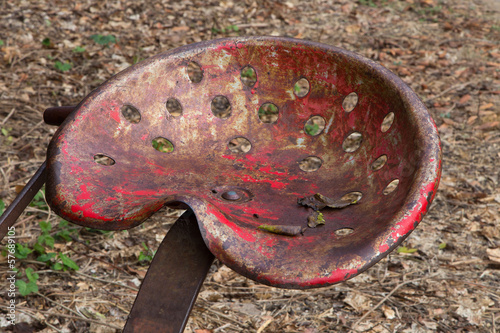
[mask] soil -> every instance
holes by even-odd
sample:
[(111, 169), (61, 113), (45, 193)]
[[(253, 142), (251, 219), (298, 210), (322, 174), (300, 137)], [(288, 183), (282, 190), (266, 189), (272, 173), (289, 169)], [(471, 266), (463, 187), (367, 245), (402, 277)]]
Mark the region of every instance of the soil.
[[(500, 3), (495, 0), (448, 0), (272, 1), (268, 0), (226, 1), (82, 1), (2, 0), (0, 8), (0, 198), (7, 206), (44, 160), (47, 145), (56, 128), (43, 124), (42, 113), (47, 107), (76, 104), (109, 77), (145, 58), (179, 46), (215, 38), (248, 35), (286, 36), (311, 40), (348, 49), (380, 63), (401, 77), (423, 100), (437, 124), (443, 146), (443, 172), (440, 188), (430, 210), (418, 227), (399, 249), (356, 278), (330, 287), (306, 291), (277, 289), (258, 284), (215, 262), (195, 305), (186, 329), (189, 333), (249, 332), (496, 332), (500, 316)], [(11, 327), (6, 320), (8, 299), (7, 258), (0, 256), (0, 331), (30, 332), (117, 332), (123, 327), (148, 264), (148, 258), (158, 246), (179, 212), (165, 209), (141, 227), (121, 232), (103, 232), (59, 224), (60, 220), (39, 198), (36, 204), (29, 207), (16, 224), (16, 242), (33, 250), (48, 222), (52, 228), (47, 232), (55, 238), (54, 248), (44, 245), (48, 252), (62, 253), (79, 265), (79, 270), (64, 270), (37, 260), (36, 251), (16, 260), (21, 279), (28, 282), (26, 270), (30, 268), (38, 275), (38, 291), (25, 296), (17, 295), (17, 326)]]

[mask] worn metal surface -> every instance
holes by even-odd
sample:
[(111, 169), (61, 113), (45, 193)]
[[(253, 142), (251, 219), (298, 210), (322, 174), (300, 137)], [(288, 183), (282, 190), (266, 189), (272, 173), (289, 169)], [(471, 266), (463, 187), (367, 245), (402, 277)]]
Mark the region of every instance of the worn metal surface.
[[(64, 218), (85, 226), (104, 229), (125, 229), (138, 225), (165, 204), (185, 203), (194, 210), (204, 239), (211, 252), (224, 263), (243, 275), (269, 285), (293, 288), (306, 288), (324, 286), (355, 276), (375, 263), (391, 251), (414, 229), (428, 209), (437, 189), (441, 170), (441, 149), (436, 127), (421, 101), (401, 80), (380, 65), (345, 50), (307, 41), (272, 37), (242, 37), (198, 43), (166, 52), (142, 62), (114, 76), (85, 98), (55, 135), (49, 147), (47, 197), (52, 208)], [(298, 204), (298, 199), (320, 194), (335, 201), (351, 192), (361, 192), (362, 198), (342, 209), (324, 208), (321, 212), (324, 223), (313, 228), (307, 227), (312, 208)], [(305, 231), (294, 236), (275, 234), (258, 227), (264, 225), (305, 227)], [(321, 133), (308, 134), (306, 125), (312, 116), (321, 116), (326, 124)], [(230, 142), (241, 136), (249, 141), (241, 151), (230, 149)], [(296, 94), (293, 86), (303, 77), (309, 82), (309, 91)], [(343, 99), (354, 91), (358, 98), (356, 106), (342, 107)], [(278, 114), (267, 115), (259, 110), (266, 102), (277, 106)], [(241, 79), (241, 69), (254, 68), (256, 80)], [(384, 189), (394, 178), (400, 181), (394, 192), (384, 195)], [(391, 111), (396, 118), (388, 130), (381, 123)], [(317, 170), (308, 172), (303, 161), (312, 156)], [(165, 138), (172, 144), (161, 152), (157, 138)], [(381, 168), (372, 165), (382, 154), (388, 158)], [(361, 137), (360, 147), (356, 150), (345, 143)], [(203, 70), (193, 78), (193, 62)], [(137, 117), (127, 120), (124, 109)], [(103, 156), (109, 163), (97, 164)], [(168, 112), (167, 107), (176, 105), (175, 111)]]
[(11, 227), (29, 204), (33, 198), (43, 185), (45, 181), (46, 177), (46, 162), (44, 162), (30, 180), (0, 217), (0, 240), (2, 240), (8, 232), (10, 227)]
[(206, 246), (200, 233), (194, 213), (189, 209), (178, 219), (168, 232), (156, 253), (132, 308), (123, 332), (153, 333), (160, 332), (170, 333), (183, 332), (189, 315), (205, 277), (214, 259), (213, 255)]
[(51, 125), (60, 126), (70, 113), (74, 111), (76, 107), (74, 106), (61, 106), (59, 107), (54, 107), (48, 108), (44, 111), (43, 116), (44, 122), (47, 124)]

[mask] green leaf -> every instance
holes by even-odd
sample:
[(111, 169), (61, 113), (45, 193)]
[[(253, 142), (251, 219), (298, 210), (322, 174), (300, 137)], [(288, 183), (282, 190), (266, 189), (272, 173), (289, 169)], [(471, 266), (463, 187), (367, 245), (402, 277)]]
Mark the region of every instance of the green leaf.
[(56, 253), (47, 253), (39, 256), (36, 260), (42, 262), (46, 263), (48, 262), (55, 257), (56, 257)]
[(59, 61), (56, 61), (54, 65), (55, 68), (63, 72), (68, 71), (73, 67), (73, 64), (69, 62), (63, 63)]
[(98, 44), (103, 45), (107, 45), (111, 43), (116, 43), (116, 39), (115, 36), (111, 35), (106, 35), (96, 34), (90, 36), (91, 39)]
[(414, 253), (418, 251), (418, 249), (414, 248), (409, 248), (402, 246), (404, 247), (399, 247), (397, 250), (398, 253), (407, 253), (409, 254)]
[(4, 41), (2, 40), (0, 40), (0, 46), (3, 46), (4, 45)]
[(59, 253), (59, 257), (64, 265), (70, 268), (75, 270), (79, 270), (79, 266), (72, 260), (68, 257), (62, 253)]
[(57, 262), (53, 264), (51, 268), (54, 270), (57, 270), (58, 271), (63, 269), (64, 268), (63, 264), (62, 264), (58, 262)]
[(0, 215), (3, 214), (3, 213), (5, 209), (5, 204), (2, 199), (1, 201), (0, 199)]
[(441, 243), (440, 243), (438, 247), (440, 249), (438, 250), (443, 250), (447, 247), (447, 243), (443, 242)]
[(28, 255), (33, 252), (33, 250), (19, 243), (16, 243), (15, 246), (15, 254), (14, 254), (17, 259), (23, 259), (27, 258)]
[(38, 242), (41, 244), (45, 243), (48, 247), (53, 248), (55, 243), (55, 241), (53, 237), (46, 233), (44, 233), (38, 237)]
[(63, 230), (57, 233), (56, 232), (56, 236), (63, 239), (64, 240), (68, 242), (72, 240), (72, 238), (70, 236), (70, 232), (67, 230)]
[(80, 46), (76, 46), (72, 51), (75, 53), (81, 53), (85, 52), (85, 48), (84, 48)]
[(52, 226), (50, 222), (46, 221), (41, 221), (40, 223), (40, 227), (43, 233), (44, 232), (49, 232), (52, 228)]
[(37, 252), (41, 254), (45, 253), (45, 249), (41, 244), (37, 242), (37, 243), (34, 244), (33, 249)]
[(42, 45), (48, 47), (50, 46), (51, 42), (49, 38), (46, 38), (42, 40)]
[(16, 279), (15, 284), (18, 289), (19, 293), (23, 296), (25, 296), (29, 294), (30, 292), (26, 290), (28, 289), (27, 286), (26, 282), (22, 280), (17, 280)]
[(27, 277), (30, 282), (35, 282), (38, 280), (39, 276), (36, 272), (35, 274), (32, 268), (27, 268), (25, 272)]

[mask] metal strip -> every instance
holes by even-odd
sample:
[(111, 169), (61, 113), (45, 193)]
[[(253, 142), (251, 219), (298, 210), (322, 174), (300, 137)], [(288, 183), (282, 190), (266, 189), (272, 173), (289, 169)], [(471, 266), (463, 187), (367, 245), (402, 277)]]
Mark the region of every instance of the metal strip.
[(155, 333), (159, 332), (172, 333), (178, 333), (183, 332), (190, 313), (202, 284), (214, 259), (213, 255), (206, 246), (200, 232), (195, 214), (190, 208), (180, 217), (168, 232), (156, 253), (138, 294), (124, 329), (124, 333), (138, 332), (143, 333)]
[(37, 192), (38, 192), (45, 182), (46, 178), (46, 162), (44, 162), (23, 189), (9, 206), (0, 217), (0, 241), (7, 234), (9, 227), (11, 227), (29, 204)]

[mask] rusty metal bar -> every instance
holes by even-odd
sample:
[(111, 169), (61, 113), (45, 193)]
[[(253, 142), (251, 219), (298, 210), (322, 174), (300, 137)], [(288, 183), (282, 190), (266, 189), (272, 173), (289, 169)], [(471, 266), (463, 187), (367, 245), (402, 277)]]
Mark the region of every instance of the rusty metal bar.
[(204, 242), (199, 229), (195, 214), (190, 208), (178, 219), (166, 235), (155, 256), (140, 289), (123, 332), (128, 333), (136, 332), (145, 333), (150, 333), (164, 332), (168, 333), (183, 332), (192, 308), (202, 284), (214, 259), (213, 254), (209, 251)]
[(44, 162), (23, 189), (9, 206), (0, 217), (0, 241), (7, 234), (9, 227), (13, 225), (17, 219), (22, 213), (29, 204), (37, 192), (38, 192), (45, 182), (46, 178), (46, 162)]
[(76, 107), (77, 106), (63, 106), (59, 107), (55, 107), (47, 108), (44, 112), (43, 116), (44, 122), (50, 125), (60, 126), (62, 123), (67, 117)]

